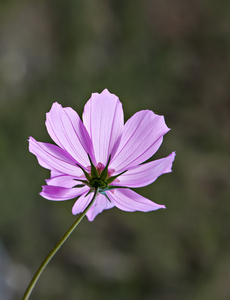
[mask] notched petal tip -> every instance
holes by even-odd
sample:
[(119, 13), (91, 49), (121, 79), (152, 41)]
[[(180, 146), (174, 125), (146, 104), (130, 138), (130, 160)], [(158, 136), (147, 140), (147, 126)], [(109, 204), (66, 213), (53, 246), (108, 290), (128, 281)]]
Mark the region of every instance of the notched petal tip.
[(174, 151), (167, 157), (170, 158), (171, 158), (171, 163), (169, 172), (173, 172), (172, 169), (176, 154), (176, 151)]
[(172, 155), (175, 160), (176, 152), (176, 151), (174, 151), (169, 155)]
[(46, 114), (46, 119), (45, 124), (48, 125), (46, 124), (50, 121), (48, 120), (50, 115), (56, 110), (59, 109), (63, 109), (62, 105), (57, 102), (54, 102), (51, 107), (50, 109)]
[(29, 142), (36, 140), (31, 136), (29, 136), (27, 140)]
[(31, 136), (29, 136), (28, 141), (29, 143), (28, 147), (29, 149), (29, 153), (30, 151), (33, 155), (34, 154), (34, 150), (33, 149), (36, 145), (37, 141)]
[(110, 93), (106, 87), (102, 92), (103, 94), (103, 92), (107, 92)]
[(62, 109), (62, 105), (56, 101), (52, 104), (50, 111), (51, 110), (56, 107), (60, 108), (61, 107)]
[(115, 93), (110, 93), (108, 89), (106, 87), (101, 93), (95, 92), (90, 95), (95, 96), (107, 96), (105, 95), (110, 96), (117, 98), (119, 101), (119, 97), (114, 94)]
[(33, 137), (29, 136), (27, 140), (29, 144), (28, 143), (29, 152), (31, 152), (30, 147), (31, 149), (31, 143), (33, 139)]

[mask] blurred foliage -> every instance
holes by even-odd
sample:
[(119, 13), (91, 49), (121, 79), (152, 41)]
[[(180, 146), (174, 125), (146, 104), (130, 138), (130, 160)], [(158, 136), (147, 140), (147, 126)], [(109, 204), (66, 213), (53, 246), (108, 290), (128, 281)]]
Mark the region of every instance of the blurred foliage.
[(14, 292), (12, 300), (20, 298), (32, 275), (41, 261), (75, 218), (71, 214), (72, 200), (56, 203), (39, 197), (40, 187), (49, 176), (49, 172), (39, 166), (34, 156), (28, 152), (27, 138), (31, 135), (40, 141), (51, 142), (45, 128), (45, 114), (56, 100), (64, 106), (71, 106), (81, 115), (85, 103), (93, 92), (100, 92), (105, 88), (119, 96), (123, 104), (126, 120), (139, 109), (150, 109), (165, 116), (166, 122), (172, 130), (165, 136), (163, 144), (153, 159), (165, 156), (175, 150), (177, 154), (172, 173), (161, 177), (149, 187), (138, 189), (138, 192), (156, 202), (167, 205), (167, 210), (145, 213), (127, 213), (114, 209), (101, 213), (92, 224), (85, 219), (46, 269), (34, 291), (31, 299), (56, 300), (94, 299), (159, 300), (191, 300), (230, 299), (230, 246), (229, 233), (230, 159), (229, 154), (230, 138), (230, 84), (230, 1), (145, 0), (141, 1), (121, 0), (86, 0), (48, 1), (36, 0), (20, 1), (0, 1), (0, 139), (1, 179), (0, 224), (1, 240), (15, 266), (9, 284)]

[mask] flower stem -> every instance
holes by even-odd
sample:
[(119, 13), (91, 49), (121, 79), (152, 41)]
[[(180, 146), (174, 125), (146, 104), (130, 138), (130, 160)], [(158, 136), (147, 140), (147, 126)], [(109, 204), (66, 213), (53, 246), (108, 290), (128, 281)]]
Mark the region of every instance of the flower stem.
[(55, 254), (60, 248), (74, 230), (84, 217), (93, 204), (99, 192), (99, 188), (96, 188), (92, 200), (82, 213), (80, 213), (75, 221), (66, 232), (50, 252), (43, 261), (32, 279), (26, 290), (22, 299), (22, 300), (26, 300), (30, 298), (29, 297), (31, 293), (41, 274), (49, 262)]

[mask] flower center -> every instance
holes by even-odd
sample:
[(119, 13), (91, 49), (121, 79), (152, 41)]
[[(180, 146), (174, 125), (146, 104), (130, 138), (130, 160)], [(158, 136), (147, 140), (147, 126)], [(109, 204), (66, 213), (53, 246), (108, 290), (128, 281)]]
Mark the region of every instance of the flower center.
[(89, 182), (91, 187), (96, 188), (98, 188), (99, 186), (100, 190), (104, 190), (106, 189), (108, 185), (106, 181), (100, 178), (92, 178)]
[(81, 184), (74, 187), (81, 187), (85, 185), (89, 187), (90, 189), (88, 193), (92, 193), (95, 189), (99, 189), (99, 192), (104, 195), (108, 198), (105, 192), (109, 190), (113, 190), (117, 188), (124, 188), (126, 187), (111, 185), (111, 183), (115, 181), (119, 182), (120, 181), (116, 178), (121, 175), (127, 171), (124, 171), (114, 176), (110, 176), (116, 171), (112, 169), (108, 169), (109, 163), (110, 163), (111, 155), (105, 167), (102, 163), (98, 163), (97, 167), (95, 167), (89, 155), (88, 155), (90, 162), (90, 166), (86, 168), (86, 171), (84, 168), (77, 164), (81, 169), (83, 172), (85, 176), (86, 180), (75, 179), (83, 184)]

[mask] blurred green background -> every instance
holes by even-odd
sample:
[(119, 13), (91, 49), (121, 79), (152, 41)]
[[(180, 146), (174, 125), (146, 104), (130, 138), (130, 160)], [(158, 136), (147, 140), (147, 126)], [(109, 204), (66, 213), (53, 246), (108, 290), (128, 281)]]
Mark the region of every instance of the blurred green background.
[(51, 142), (45, 127), (45, 115), (54, 101), (73, 108), (81, 115), (85, 104), (92, 92), (100, 92), (105, 88), (119, 96), (123, 104), (126, 120), (139, 110), (148, 109), (165, 116), (167, 125), (172, 129), (165, 137), (161, 147), (153, 159), (163, 157), (176, 150), (177, 154), (172, 173), (164, 175), (150, 186), (137, 190), (140, 194), (166, 206), (167, 210), (145, 213), (126, 213), (115, 208), (98, 215), (93, 223), (84, 220), (51, 262), (43, 274), (31, 297), (35, 300), (115, 299), (138, 300), (171, 300), (190, 299), (195, 300), (230, 299), (230, 228), (229, 224), (230, 206), (230, 159), (229, 155), (230, 141), (230, 1), (145, 0), (141, 1), (117, 0), (17, 1), (0, 1), (0, 157), (1, 161), (0, 244), (0, 297), (4, 300), (20, 299), (31, 277), (44, 257), (74, 220), (71, 210), (74, 200), (59, 202), (48, 201), (38, 196), (45, 179), (49, 177), (49, 172), (38, 165), (35, 157), (28, 152), (27, 138), (31, 135), (39, 141)]

